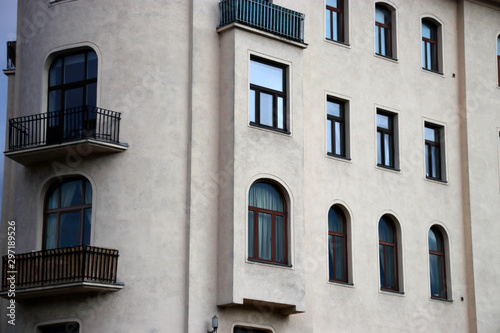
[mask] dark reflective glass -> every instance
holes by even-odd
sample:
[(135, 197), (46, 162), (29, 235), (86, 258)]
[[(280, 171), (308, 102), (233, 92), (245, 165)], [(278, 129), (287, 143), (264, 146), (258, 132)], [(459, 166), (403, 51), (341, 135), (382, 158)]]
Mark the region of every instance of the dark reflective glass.
[(380, 219), (379, 224), (379, 237), (380, 241), (394, 243), (395, 239), (395, 234), (394, 227), (392, 222), (389, 218), (384, 216)]
[(79, 88), (70, 89), (65, 91), (65, 109), (68, 109), (83, 106), (84, 104), (83, 95), (84, 97), (84, 91), (83, 87), (77, 87)]
[(82, 204), (82, 180), (77, 180), (75, 181), (71, 181), (64, 183), (61, 187), (61, 207), (77, 206)]
[(97, 56), (95, 52), (92, 51), (87, 53), (87, 79), (93, 79), (97, 78)]
[(436, 227), (434, 227), (429, 230), (429, 248), (431, 251), (442, 252), (443, 252), (443, 243), (441, 233)]
[(334, 206), (330, 208), (328, 216), (328, 221), (329, 231), (344, 233), (345, 231), (345, 218), (344, 214), (341, 209), (335, 206)]
[(85, 53), (80, 53), (78, 54), (72, 55), (64, 57), (64, 84), (85, 80)]
[(54, 62), (51, 67), (49, 75), (49, 85), (50, 87), (62, 84), (62, 64), (63, 60), (64, 59), (60, 58)]
[(284, 212), (284, 201), (281, 195), (277, 189), (273, 186), (269, 184), (265, 183), (256, 183), (250, 188), (249, 195), (249, 206), (257, 207), (259, 208), (277, 211)]
[(79, 237), (80, 233), (80, 212), (71, 212), (69, 213), (62, 213), (60, 216), (60, 225), (59, 246), (60, 248), (80, 245), (80, 241)]

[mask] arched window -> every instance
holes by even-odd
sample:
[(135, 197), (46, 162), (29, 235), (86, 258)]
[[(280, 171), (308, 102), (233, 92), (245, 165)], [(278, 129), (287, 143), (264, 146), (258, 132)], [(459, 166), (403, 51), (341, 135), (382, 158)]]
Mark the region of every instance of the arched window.
[(346, 6), (347, 0), (326, 0), (326, 10), (325, 14), (326, 20), (326, 37), (327, 39), (343, 43), (347, 42), (346, 30), (347, 26), (346, 17)]
[(431, 297), (446, 299), (447, 298), (446, 285), (445, 252), (444, 239), (440, 230), (436, 225), (430, 228), (428, 237), (429, 239), (429, 252), (430, 274)]
[(432, 71), (439, 71), (438, 54), (439, 45), (438, 42), (438, 25), (432, 21), (428, 19), (423, 19), (422, 22), (422, 68)]
[(381, 289), (399, 291), (398, 280), (398, 259), (397, 236), (397, 232), (394, 223), (390, 217), (385, 215), (379, 220), (379, 250), (380, 272), (380, 277)]
[(249, 221), (248, 240), (248, 253), (249, 259), (253, 259), (283, 264), (288, 264), (288, 232), (286, 208), (286, 204), (283, 196), (281, 192), (274, 184), (266, 182), (257, 182), (252, 185), (249, 192), (248, 221)]
[(392, 14), (390, 10), (384, 5), (380, 4), (376, 4), (375, 11), (375, 34), (376, 50), (376, 54), (388, 57), (392, 57), (392, 17), (391, 19)]
[(95, 130), (95, 117), (93, 112), (87, 112), (87, 105), (91, 109), (96, 106), (97, 86), (97, 56), (95, 52), (91, 50), (81, 51), (76, 53), (64, 54), (58, 57), (52, 62), (49, 72), (48, 105), (49, 118), (47, 132), (47, 144), (59, 143), (63, 141), (79, 139), (85, 135), (84, 131)]
[(91, 216), (92, 206), (92, 188), (90, 182), (82, 177), (64, 180), (63, 182), (58, 182), (51, 186), (47, 192), (45, 202), (44, 249), (51, 249), (82, 245), (90, 245)]
[(348, 282), (347, 261), (347, 233), (346, 218), (344, 213), (341, 208), (335, 205), (330, 208), (328, 216), (328, 240), (329, 262), (329, 280), (333, 281)]
[(500, 87), (500, 34), (497, 38), (497, 62), (498, 80), (498, 84)]

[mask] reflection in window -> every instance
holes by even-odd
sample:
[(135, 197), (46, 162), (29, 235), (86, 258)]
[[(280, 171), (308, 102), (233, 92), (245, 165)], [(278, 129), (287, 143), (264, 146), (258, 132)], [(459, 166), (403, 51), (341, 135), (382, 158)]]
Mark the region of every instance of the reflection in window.
[(266, 61), (257, 60), (252, 58), (250, 61), (250, 123), (254, 125), (258, 125), (282, 131), (288, 131), (288, 122), (286, 112), (286, 67)]
[(429, 231), (429, 252), (430, 274), (431, 296), (438, 298), (446, 298), (446, 278), (445, 265), (444, 244), (444, 240), (441, 232), (437, 226), (433, 226)]
[(346, 218), (342, 210), (337, 206), (332, 206), (329, 211), (328, 218), (328, 239), (329, 261), (329, 279), (333, 281), (348, 282), (347, 271), (347, 241)]
[(438, 71), (438, 54), (437, 56), (438, 49), (437, 30), (437, 25), (432, 22), (428, 20), (422, 20), (422, 68), (433, 71)]
[(397, 245), (397, 239), (395, 225), (389, 216), (383, 216), (379, 222), (379, 251), (380, 273), (380, 277), (381, 289), (392, 290), (398, 291)]
[(342, 157), (346, 157), (346, 128), (345, 103), (334, 99), (329, 98), (327, 101), (327, 151), (330, 155)]
[(257, 182), (250, 188), (249, 195), (248, 218), (249, 223), (248, 238), (248, 252), (249, 258), (283, 264), (288, 264), (287, 251), (287, 241), (288, 230), (286, 216), (286, 206), (285, 201), (280, 191), (274, 185), (264, 182)]
[(383, 56), (392, 57), (391, 24), (391, 12), (385, 7), (381, 5), (377, 4), (375, 10), (375, 27), (376, 49), (376, 54), (383, 55)]
[(44, 235), (44, 249), (50, 249), (67, 247), (81, 245), (90, 245), (91, 216), (92, 206), (92, 190), (90, 182), (83, 178), (65, 180), (63, 183), (57, 183), (50, 187), (46, 195), (45, 222)]
[(326, 38), (334, 41), (341, 42), (345, 42), (344, 33), (344, 0), (326, 0)]
[(395, 152), (394, 133), (394, 116), (391, 114), (379, 111), (377, 114), (377, 164), (380, 166), (384, 166), (393, 168), (395, 167), (394, 150)]

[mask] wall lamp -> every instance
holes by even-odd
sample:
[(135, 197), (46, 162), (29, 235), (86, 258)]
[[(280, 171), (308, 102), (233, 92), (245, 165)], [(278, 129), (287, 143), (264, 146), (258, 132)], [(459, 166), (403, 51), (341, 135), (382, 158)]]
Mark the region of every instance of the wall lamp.
[(211, 331), (207, 331), (207, 333), (213, 333), (217, 332), (218, 324), (218, 318), (215, 314), (214, 317), (212, 319), (212, 329)]

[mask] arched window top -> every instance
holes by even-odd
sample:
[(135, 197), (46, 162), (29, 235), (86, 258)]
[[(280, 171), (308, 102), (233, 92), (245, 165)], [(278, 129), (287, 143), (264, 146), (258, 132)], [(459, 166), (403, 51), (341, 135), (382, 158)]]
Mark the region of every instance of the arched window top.
[(395, 228), (394, 223), (390, 217), (386, 215), (380, 219), (379, 224), (379, 237), (380, 241), (388, 242), (393, 243), (395, 242)]
[(252, 185), (250, 189), (249, 196), (249, 206), (275, 211), (281, 212), (285, 212), (285, 202), (283, 197), (279, 190), (273, 185), (269, 183), (265, 182), (259, 182)]
[(344, 213), (340, 207), (336, 205), (335, 205), (330, 208), (328, 215), (328, 227), (330, 232), (345, 233), (346, 231), (346, 218)]
[(388, 25), (389, 23), (390, 25), (391, 14), (391, 10), (384, 4), (378, 3), (376, 4), (375, 13), (375, 18), (376, 22)]
[(434, 226), (429, 230), (429, 250), (438, 252), (442, 252), (444, 251), (443, 238), (442, 234), (438, 227)]
[(436, 40), (437, 34), (437, 24), (432, 21), (429, 19), (423, 19), (422, 22), (422, 37), (427, 38), (432, 40)]

